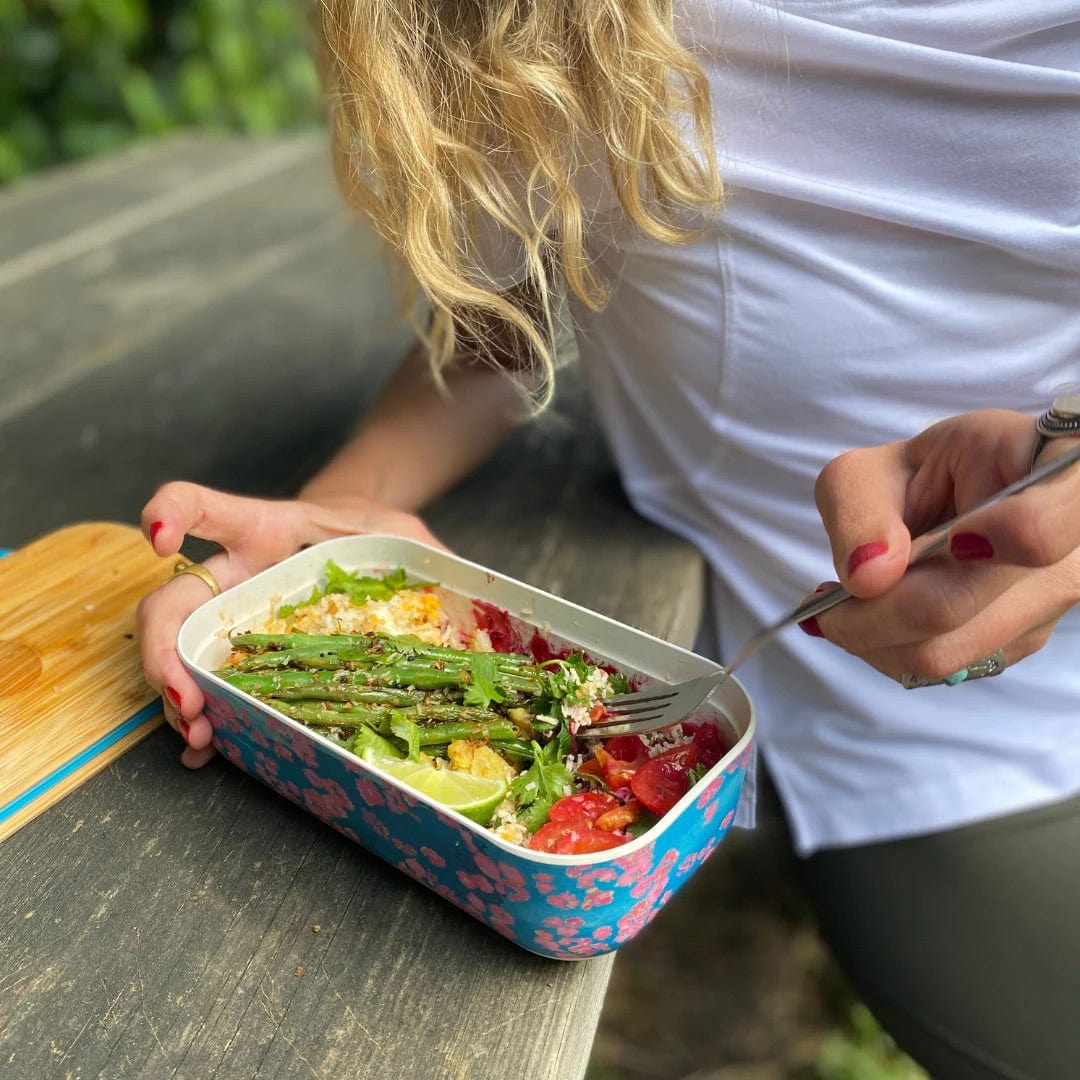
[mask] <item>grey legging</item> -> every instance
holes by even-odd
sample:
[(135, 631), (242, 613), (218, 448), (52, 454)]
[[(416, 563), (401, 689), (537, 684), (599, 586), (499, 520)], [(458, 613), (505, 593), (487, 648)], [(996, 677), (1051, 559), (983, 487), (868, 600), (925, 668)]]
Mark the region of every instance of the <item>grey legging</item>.
[(939, 834), (862, 847), (821, 852), (800, 862), (823, 934), (861, 998), (900, 1045), (937, 1080), (986, 1080), (992, 1078), (1063, 1080), (1080, 1077), (1080, 797), (1044, 808)]

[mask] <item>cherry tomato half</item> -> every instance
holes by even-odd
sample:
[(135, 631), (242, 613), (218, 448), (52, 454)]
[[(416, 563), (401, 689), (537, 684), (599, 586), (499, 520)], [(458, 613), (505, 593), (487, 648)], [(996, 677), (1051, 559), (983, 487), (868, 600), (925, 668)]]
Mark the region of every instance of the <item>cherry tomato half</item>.
[(658, 815), (664, 815), (689, 789), (689, 770), (697, 763), (699, 751), (696, 745), (692, 742), (673, 747), (651, 758), (636, 771), (631, 781), (631, 789), (641, 804)]
[(549, 821), (534, 834), (529, 843), (529, 849), (559, 854), (580, 854), (614, 848), (629, 841), (631, 837), (618, 835), (593, 828), (587, 824)]
[(533, 850), (549, 852), (555, 852), (559, 850), (558, 845), (575, 831), (571, 824), (548, 821), (530, 838), (528, 847)]
[(600, 764), (602, 778), (610, 790), (617, 790), (628, 787), (633, 776), (638, 766), (638, 762), (625, 760), (614, 757), (601, 746), (595, 749), (595, 758)]
[(707, 769), (712, 768), (726, 753), (726, 747), (722, 735), (715, 725), (708, 723), (702, 723), (694, 733), (692, 742), (698, 749), (698, 764)]
[(610, 738), (603, 742), (603, 749), (613, 757), (623, 761), (641, 763), (648, 757), (648, 748), (643, 739), (637, 735), (624, 735)]
[(549, 821), (563, 823), (581, 821), (590, 823), (603, 814), (618, 807), (620, 803), (616, 797), (607, 793), (590, 791), (575, 794), (561, 798), (552, 805), (549, 812)]
[(596, 851), (607, 850), (629, 842), (630, 836), (621, 836), (614, 833), (592, 828), (582, 829), (573, 842), (570, 853), (575, 854), (582, 854)]

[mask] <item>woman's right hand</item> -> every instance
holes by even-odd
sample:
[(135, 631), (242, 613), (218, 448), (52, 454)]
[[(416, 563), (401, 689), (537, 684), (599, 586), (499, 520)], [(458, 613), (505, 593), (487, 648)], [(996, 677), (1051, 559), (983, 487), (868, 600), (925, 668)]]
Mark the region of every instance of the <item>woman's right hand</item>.
[[(308, 545), (339, 536), (378, 532), (401, 536), (444, 548), (419, 517), (356, 495), (319, 494), (318, 501), (293, 500), (279, 501), (232, 495), (187, 482), (170, 482), (159, 489), (143, 509), (142, 528), (158, 556), (177, 554), (187, 535), (215, 543), (223, 549), (203, 562), (224, 590), (234, 586)], [(200, 767), (213, 756), (211, 725), (203, 714), (204, 696), (177, 655), (176, 644), (180, 627), (189, 614), (208, 599), (208, 585), (194, 575), (183, 574), (166, 582), (140, 601), (137, 614), (143, 667), (148, 684), (162, 695), (164, 714), (168, 723), (182, 735), (186, 744), (180, 760), (190, 768)]]

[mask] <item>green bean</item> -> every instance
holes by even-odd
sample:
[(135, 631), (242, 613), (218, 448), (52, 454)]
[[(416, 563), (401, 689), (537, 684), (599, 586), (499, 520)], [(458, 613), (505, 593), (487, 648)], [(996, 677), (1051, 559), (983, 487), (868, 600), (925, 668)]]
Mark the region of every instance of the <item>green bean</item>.
[(370, 685), (363, 673), (288, 669), (270, 672), (237, 672), (227, 668), (217, 673), (233, 686), (259, 697), (275, 696), (286, 699), (313, 700), (344, 700), (400, 706), (415, 704), (424, 701), (424, 692), (397, 688), (383, 688)]
[(402, 716), (415, 721), (421, 729), (421, 742), (476, 738), (517, 739), (521, 735), (515, 724), (492, 711), (469, 706), (425, 703), (417, 706), (398, 708), (387, 706), (358, 706), (351, 703), (329, 702), (318, 704), (312, 701), (300, 702), (269, 698), (267, 702), (293, 718), (323, 726), (341, 726), (352, 727), (362, 723), (387, 732), (393, 716)]
[(243, 633), (230, 636), (230, 644), (235, 648), (251, 652), (275, 651), (314, 647), (321, 648), (326, 647), (335, 648), (339, 646), (372, 646), (378, 643), (375, 635), (356, 635), (342, 634), (328, 635)]

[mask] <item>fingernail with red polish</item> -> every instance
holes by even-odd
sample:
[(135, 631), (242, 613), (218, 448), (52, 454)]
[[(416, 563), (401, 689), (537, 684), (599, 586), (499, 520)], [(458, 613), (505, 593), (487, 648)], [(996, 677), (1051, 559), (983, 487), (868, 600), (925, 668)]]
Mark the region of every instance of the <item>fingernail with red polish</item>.
[(164, 691), (170, 702), (175, 708), (179, 710), (182, 704), (181, 698), (178, 692), (170, 686), (165, 686)]
[(155, 521), (150, 525), (149, 534), (151, 543), (153, 543), (161, 529), (163, 528), (163, 522), (159, 521)]
[(865, 563), (885, 553), (888, 549), (887, 541), (873, 541), (861, 545), (852, 552), (849, 558), (847, 570), (849, 576)]
[(992, 544), (985, 538), (975, 533), (960, 533), (951, 537), (949, 547), (954, 558), (965, 561), (993, 558), (994, 552)]
[(189, 723), (183, 717), (179, 717), (178, 721), (180, 732), (185, 740), (187, 741), (189, 733), (190, 727)]
[(825, 636), (819, 625), (818, 620), (816, 616), (812, 616), (798, 623), (799, 628), (810, 636), (821, 638)]

